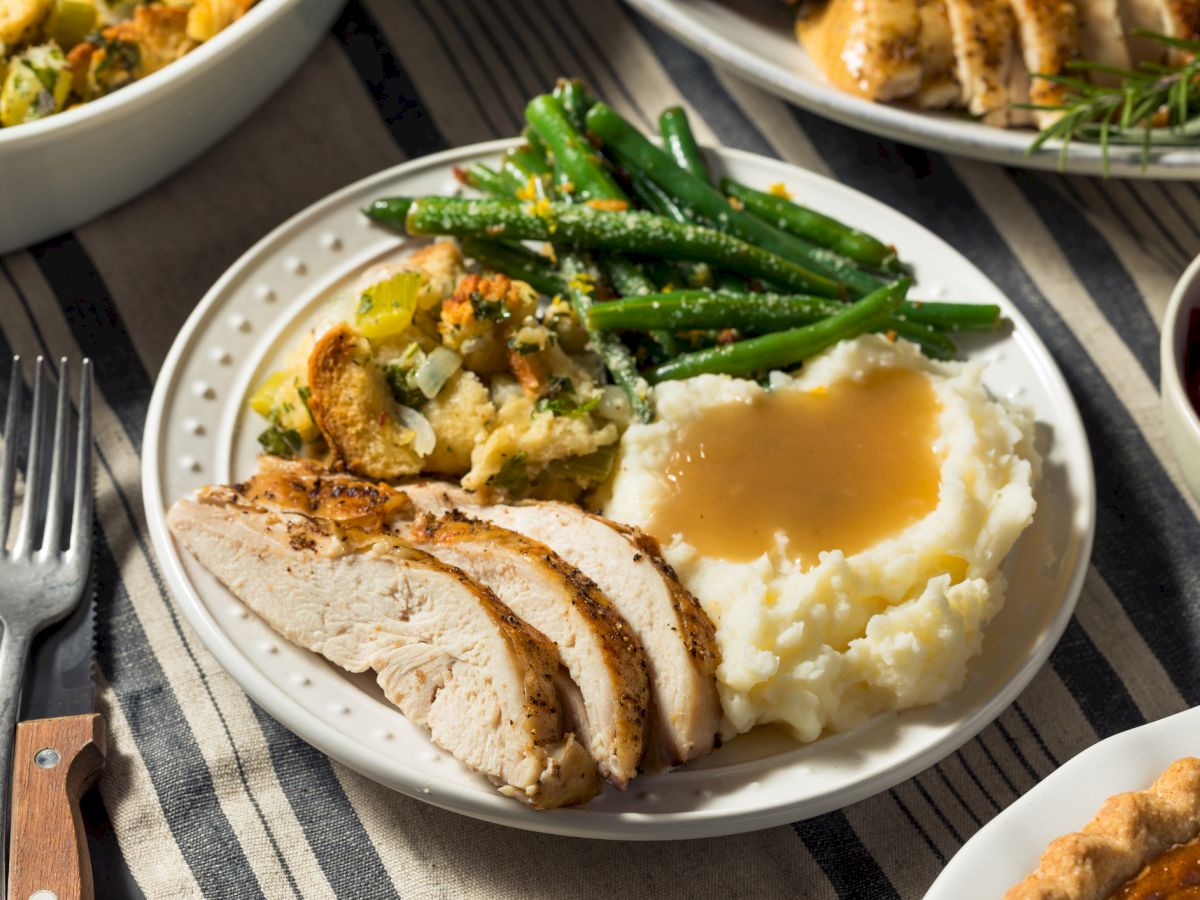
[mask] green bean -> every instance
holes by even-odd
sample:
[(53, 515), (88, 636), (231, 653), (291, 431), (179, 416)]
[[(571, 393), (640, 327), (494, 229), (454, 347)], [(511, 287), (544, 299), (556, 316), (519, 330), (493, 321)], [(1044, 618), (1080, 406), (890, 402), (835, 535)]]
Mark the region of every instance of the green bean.
[(585, 129), (585, 119), (587, 111), (597, 101), (587, 91), (579, 78), (559, 79), (552, 94), (560, 103), (567, 117), (575, 128), (582, 134)]
[(526, 108), (525, 114), (530, 127), (538, 133), (552, 155), (556, 181), (561, 191), (571, 193), (580, 200), (622, 198), (624, 194), (604, 166), (596, 151), (581, 133), (572, 125), (559, 100), (549, 95), (541, 95), (530, 101)]
[[(670, 332), (733, 328), (743, 334), (756, 335), (791, 329), (825, 319), (845, 309), (845, 304), (819, 297), (766, 294), (733, 296), (707, 291), (682, 291), (665, 294), (644, 293), (592, 307), (589, 313), (589, 326), (599, 330)], [(934, 359), (953, 359), (958, 350), (951, 340), (931, 325), (909, 320), (903, 313), (908, 304), (902, 304), (897, 312), (876, 330), (891, 331), (920, 345), (924, 353)]]
[(957, 348), (952, 340), (943, 333), (928, 325), (907, 320), (898, 316), (893, 316), (885, 325), (876, 330), (891, 332), (918, 345), (926, 356), (938, 360), (951, 360), (957, 358)]
[(838, 314), (802, 327), (739, 341), (683, 355), (649, 370), (646, 377), (653, 383), (690, 377), (705, 373), (722, 373), (737, 376), (746, 376), (796, 365), (839, 342), (873, 330), (887, 322), (902, 301), (910, 283), (905, 279), (883, 287), (848, 306), (844, 306)]
[[(630, 177), (633, 196), (644, 206), (654, 213), (661, 215), (681, 224), (695, 224), (693, 219), (684, 212), (674, 199), (647, 177), (639, 173), (631, 173)], [(706, 272), (698, 270), (684, 273), (686, 282), (690, 285), (703, 285), (714, 284), (719, 290), (730, 291), (744, 291), (746, 287), (744, 280), (731, 272), (723, 271), (714, 273), (710, 270)]]
[(901, 310), (903, 317), (911, 321), (929, 325), (943, 331), (988, 331), (997, 329), (1002, 322), (1000, 306), (990, 304), (975, 304), (936, 302), (913, 300), (905, 303)]
[[(701, 290), (680, 290), (669, 294), (644, 293), (592, 307), (588, 314), (588, 325), (603, 331), (687, 331), (733, 328), (745, 335), (760, 335), (797, 328), (834, 316), (846, 308), (845, 304), (818, 296), (763, 294), (733, 296)], [(908, 304), (901, 304), (900, 309), (876, 330), (889, 331), (916, 343), (930, 359), (954, 359), (958, 352), (952, 340), (932, 326), (906, 318), (904, 312)]]
[(485, 267), (514, 279), (526, 282), (539, 292), (548, 296), (560, 295), (565, 291), (565, 285), (554, 270), (549, 265), (547, 259), (531, 252), (523, 252), (510, 245), (477, 238), (463, 238), (460, 242), (465, 255), (478, 261)]
[(544, 158), (527, 144), (507, 151), (502, 158), (501, 171), (509, 180), (518, 184), (525, 190), (532, 184), (538, 199), (552, 196), (553, 174), (551, 168)]
[[(636, 364), (627, 347), (614, 334), (589, 330), (589, 340), (616, 384), (622, 388), (628, 398), (635, 418), (639, 421), (648, 422), (653, 419), (654, 413), (650, 387), (644, 378), (638, 373)], [(582, 324), (588, 322), (588, 311), (592, 305), (591, 293), (586, 280), (588, 274), (575, 254), (564, 254), (560, 264), (559, 276), (566, 289), (564, 294)]]
[(634, 196), (649, 210), (656, 214), (670, 219), (680, 224), (693, 224), (692, 220), (687, 216), (673, 198), (647, 177), (639, 173), (631, 173), (630, 179)]
[(843, 303), (828, 298), (800, 295), (732, 295), (718, 292), (692, 290), (663, 293), (645, 293), (593, 307), (588, 322), (594, 327), (605, 330), (635, 330), (668, 329), (672, 331), (731, 328), (759, 333), (790, 329), (835, 315), (846, 307)]
[(691, 210), (720, 230), (727, 231), (768, 251), (845, 285), (849, 294), (858, 298), (882, 285), (881, 280), (859, 269), (849, 260), (825, 248), (817, 247), (804, 239), (780, 230), (748, 213), (735, 209), (719, 191), (679, 167), (667, 153), (655, 146), (611, 108), (598, 101), (587, 114), (588, 131), (600, 138), (628, 170), (643, 173), (679, 202), (686, 211)]
[[(651, 211), (681, 224), (692, 224), (690, 219), (685, 215), (672, 198), (667, 195), (655, 184), (644, 176), (636, 175), (631, 177), (631, 190), (634, 198)], [(710, 286), (715, 279), (710, 267), (703, 263), (691, 262), (678, 263), (679, 281), (693, 287)]]
[[(837, 313), (842, 305), (822, 297), (768, 293), (687, 290), (664, 293), (648, 293), (606, 304), (593, 311), (592, 325), (601, 329), (634, 330), (665, 328), (675, 330), (731, 327), (758, 333), (797, 327)], [(999, 307), (987, 305), (909, 301), (901, 305), (897, 318), (943, 330), (981, 330), (993, 328), (998, 320)]]
[(666, 109), (660, 116), (659, 123), (663, 144), (679, 166), (695, 177), (707, 183), (711, 183), (711, 179), (701, 151), (691, 130), (686, 112), (679, 106)]
[(544, 161), (548, 159), (549, 151), (545, 144), (535, 130), (527, 126), (522, 129), (521, 135), (534, 153), (535, 153)]
[(835, 282), (728, 234), (695, 225), (681, 225), (642, 211), (609, 212), (584, 205), (550, 203), (533, 206), (507, 200), (426, 197), (381, 199), (374, 202), (363, 211), (373, 219), (406, 230), (410, 234), (490, 237), (517, 240), (540, 240), (584, 248), (702, 261), (801, 292), (840, 298), (842, 290)]
[[(618, 297), (635, 297), (639, 295), (655, 293), (655, 285), (635, 264), (626, 258), (618, 255), (609, 255), (601, 258), (600, 267), (605, 279), (612, 286)], [(606, 306), (611, 304), (600, 304)]]
[[(655, 292), (655, 286), (639, 267), (623, 256), (610, 255), (601, 259), (600, 266), (604, 277), (619, 297), (634, 297)], [(668, 358), (679, 354), (678, 344), (669, 330), (651, 328), (646, 330)], [(605, 303), (592, 306), (589, 311), (593, 313), (596, 309), (610, 304)], [(585, 325), (590, 331), (595, 329), (589, 320)]]
[(870, 235), (852, 228), (832, 218), (786, 199), (742, 185), (728, 178), (722, 178), (720, 183), (721, 191), (742, 203), (747, 211), (780, 229), (836, 251), (857, 263), (875, 269), (886, 268), (889, 259), (896, 259), (895, 250)]
[(514, 192), (512, 184), (506, 177), (481, 163), (476, 163), (463, 170), (458, 170), (460, 179), (469, 186), (483, 193), (490, 194), (497, 197), (512, 197)]
[[(543, 139), (553, 155), (555, 179), (561, 190), (569, 184), (573, 190), (564, 191), (570, 202), (560, 207), (569, 210), (578, 202), (607, 200), (628, 203), (627, 197), (604, 167), (602, 159), (594, 152), (580, 128), (573, 124), (573, 118), (582, 122), (588, 100), (579, 81), (560, 81), (554, 97), (537, 97), (527, 107), (526, 114), (529, 124)], [(585, 257), (573, 249), (562, 253), (560, 259), (560, 280), (565, 282), (565, 294), (614, 382), (625, 391), (636, 419), (646, 422), (653, 420), (653, 409), (649, 386), (638, 373), (636, 363), (627, 347), (616, 336), (593, 330), (587, 326), (587, 311), (592, 302), (590, 290), (585, 290), (580, 278), (587, 270)], [(611, 263), (628, 278), (633, 276), (633, 264), (614, 258)], [(575, 117), (563, 108), (568, 104), (575, 109)]]

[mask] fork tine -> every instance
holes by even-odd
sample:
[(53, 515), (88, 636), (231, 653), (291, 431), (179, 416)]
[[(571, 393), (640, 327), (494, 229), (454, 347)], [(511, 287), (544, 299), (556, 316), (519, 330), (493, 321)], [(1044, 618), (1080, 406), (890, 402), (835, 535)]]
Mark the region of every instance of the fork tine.
[(4, 434), (5, 444), (3, 461), (0, 465), (0, 553), (7, 543), (12, 510), (17, 452), (20, 438), (19, 432), (21, 416), (22, 370), (21, 357), (14, 355), (12, 359), (8, 398), (4, 426)]
[(45, 556), (57, 554), (60, 548), (63, 513), (64, 469), (67, 454), (70, 380), (70, 367), (68, 358), (62, 357), (60, 362), (58, 375), (59, 379), (53, 437), (46, 519), (40, 553)]
[(13, 551), (16, 556), (27, 556), (32, 548), (37, 518), (41, 507), (43, 457), (44, 405), (43, 397), (45, 377), (45, 359), (39, 355), (36, 361), (35, 368), (29, 451), (25, 476), (25, 487), (21, 518)]
[(93, 371), (91, 359), (84, 358), (81, 365), (81, 379), (79, 405), (79, 417), (76, 447), (74, 503), (69, 548), (74, 553), (90, 559), (92, 534), (93, 500), (92, 419)]

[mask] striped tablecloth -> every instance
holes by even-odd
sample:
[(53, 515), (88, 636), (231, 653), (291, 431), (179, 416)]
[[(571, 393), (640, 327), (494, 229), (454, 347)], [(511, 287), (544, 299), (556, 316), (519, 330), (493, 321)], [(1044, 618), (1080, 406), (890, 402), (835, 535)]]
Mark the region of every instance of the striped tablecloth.
[[(1057, 766), (1098, 739), (1200, 702), (1200, 524), (1165, 445), (1158, 398), (1158, 327), (1171, 286), (1200, 245), (1200, 193), (1194, 185), (1117, 182), (1034, 174), (940, 156), (832, 125), (715, 69), (614, 0), (562, 3), (546, 0), (351, 0), (330, 34), (290, 84), (217, 147), (145, 196), (78, 230), (0, 259), (0, 353), (90, 355), (103, 384), (99, 415), (99, 616), (102, 701), (113, 734), (102, 794), (125, 864), (147, 897), (829, 897), (918, 898), (966, 838)], [(658, 844), (590, 842), (532, 834), (477, 822), (393, 794), (320, 755), (252, 704), (194, 637), (165, 588), (145, 532), (139, 466), (144, 417), (156, 373), (179, 327), (205, 290), (252, 242), (292, 214), (336, 188), (409, 157), (518, 132), (524, 101), (563, 74), (580, 74), (623, 112), (644, 123), (669, 103), (686, 105), (702, 139), (781, 158), (832, 177), (896, 207), (956, 245), (1013, 299), (1049, 344), (1081, 408), (1095, 455), (1100, 514), (1095, 553), (1076, 615), (1050, 661), (1016, 703), (963, 749), (895, 790), (816, 819), (738, 837)]]

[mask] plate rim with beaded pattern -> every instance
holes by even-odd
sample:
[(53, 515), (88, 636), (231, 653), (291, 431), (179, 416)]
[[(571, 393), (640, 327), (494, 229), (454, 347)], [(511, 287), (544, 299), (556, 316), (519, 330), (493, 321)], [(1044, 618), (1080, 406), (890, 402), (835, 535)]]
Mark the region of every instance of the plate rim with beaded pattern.
[(349, 185), (294, 216), (253, 245), (212, 287), (182, 327), (160, 371), (146, 419), (142, 491), (153, 546), (172, 595), (199, 639), (249, 696), (295, 734), (341, 763), (403, 794), (479, 819), (536, 831), (591, 838), (642, 840), (712, 837), (778, 825), (837, 809), (887, 789), (951, 753), (996, 717), (1018, 694), (1050, 655), (1074, 608), (1090, 556), (1096, 505), (1091, 455), (1078, 410), (1055, 363), (1024, 317), (982, 273), (939, 238), (886, 205), (822, 176), (780, 161), (722, 147), (708, 150), (714, 167), (748, 184), (785, 183), (802, 191), (809, 203), (885, 238), (903, 236), (905, 258), (911, 259), (926, 299), (950, 296), (1000, 304), (1012, 330), (967, 354), (984, 353), (990, 361), (985, 381), (994, 393), (1030, 405), (1038, 419), (1046, 462), (1035, 521), (1009, 558), (1010, 599), (994, 621), (961, 692), (934, 706), (880, 716), (860, 728), (798, 747), (766, 729), (732, 742), (709, 758), (665, 775), (640, 777), (623, 793), (610, 788), (583, 807), (538, 812), (503, 796), (437, 748), (381, 696), (367, 675), (352, 676), (279, 638), (174, 544), (164, 522), (168, 504), (201, 485), (244, 477), (254, 466), (256, 428), (244, 400), (316, 314), (320, 298), (343, 287), (366, 265), (413, 242), (371, 223), (358, 211), (373, 198), (390, 194), (446, 193), (454, 189), (453, 167), (491, 159), (518, 141), (502, 140), (452, 150), (404, 163)]

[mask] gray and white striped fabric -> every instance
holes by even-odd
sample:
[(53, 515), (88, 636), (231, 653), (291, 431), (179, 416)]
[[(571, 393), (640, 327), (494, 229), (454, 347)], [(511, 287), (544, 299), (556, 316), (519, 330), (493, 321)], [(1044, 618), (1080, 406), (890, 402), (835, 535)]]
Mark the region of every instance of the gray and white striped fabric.
[[(148, 897), (783, 897), (918, 898), (965, 839), (1054, 768), (1098, 739), (1200, 702), (1200, 508), (1186, 493), (1166, 447), (1158, 405), (1158, 328), (1170, 287), (1200, 246), (1200, 193), (1195, 185), (1112, 182), (1020, 172), (916, 150), (825, 122), (717, 70), (614, 0), (351, 0), (326, 40), (288, 86), (215, 149), (140, 199), (76, 231), (0, 259), (0, 353), (92, 356), (103, 390), (98, 414), (99, 614), (102, 699), (113, 737), (102, 794), (125, 863)], [(780, 158), (836, 178), (899, 209), (955, 244), (1015, 301), (1048, 343), (1078, 400), (1094, 450), (1100, 504), (1095, 554), (1078, 611), (1051, 660), (1018, 700), (966, 747), (894, 790), (814, 820), (733, 838), (659, 844), (588, 842), (520, 832), (463, 818), (380, 789), (304, 744), (249, 701), (200, 644), (174, 607), (147, 541), (139, 483), (143, 423), (154, 377), (179, 327), (203, 292), (243, 250), (277, 223), (334, 189), (405, 158), (518, 132), (523, 102), (562, 74), (580, 74), (624, 113), (646, 125), (666, 104), (683, 103), (703, 139)]]

